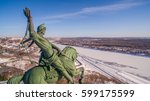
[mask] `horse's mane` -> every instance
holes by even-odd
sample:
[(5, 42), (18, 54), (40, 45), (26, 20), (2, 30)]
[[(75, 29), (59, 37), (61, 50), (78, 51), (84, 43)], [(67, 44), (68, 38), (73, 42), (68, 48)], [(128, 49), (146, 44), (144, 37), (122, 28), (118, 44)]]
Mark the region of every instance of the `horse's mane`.
[(73, 61), (75, 61), (77, 57), (77, 52), (75, 48), (68, 46), (64, 48), (61, 53), (69, 58)]

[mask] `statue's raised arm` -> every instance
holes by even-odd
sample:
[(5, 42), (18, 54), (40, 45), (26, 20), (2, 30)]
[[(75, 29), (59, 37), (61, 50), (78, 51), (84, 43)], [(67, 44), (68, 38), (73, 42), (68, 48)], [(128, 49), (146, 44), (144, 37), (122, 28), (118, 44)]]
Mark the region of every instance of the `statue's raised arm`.
[(48, 40), (46, 40), (43, 36), (45, 33), (46, 27), (45, 27), (42, 25), (39, 26), (37, 32), (34, 30), (34, 24), (33, 23), (31, 14), (29, 8), (25, 8), (24, 11), (24, 15), (26, 16), (28, 24), (29, 36), (31, 40), (35, 42), (35, 43), (41, 50), (45, 50), (47, 54), (47, 55), (49, 58), (52, 54), (53, 53), (51, 49), (51, 46)]
[(24, 10), (24, 14), (26, 17), (28, 21), (29, 25), (29, 32), (33, 32), (31, 33), (36, 32), (34, 30), (34, 26), (32, 20), (32, 16), (31, 16), (29, 8), (25, 8)]

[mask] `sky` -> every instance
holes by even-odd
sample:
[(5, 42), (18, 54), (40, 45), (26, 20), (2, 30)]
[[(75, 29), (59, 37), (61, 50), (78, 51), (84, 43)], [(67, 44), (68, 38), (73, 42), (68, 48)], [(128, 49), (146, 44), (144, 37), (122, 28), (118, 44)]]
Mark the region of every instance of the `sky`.
[(150, 0), (0, 0), (0, 36), (3, 37), (7, 36), (10, 37), (20, 37), (24, 36), (27, 24), (27, 20), (23, 13), (23, 8), (27, 7), (31, 10), (31, 14), (33, 19), (33, 21), (35, 28), (35, 32), (36, 30), (39, 25), (44, 23), (46, 27), (46, 32), (45, 36), (50, 37), (150, 37)]

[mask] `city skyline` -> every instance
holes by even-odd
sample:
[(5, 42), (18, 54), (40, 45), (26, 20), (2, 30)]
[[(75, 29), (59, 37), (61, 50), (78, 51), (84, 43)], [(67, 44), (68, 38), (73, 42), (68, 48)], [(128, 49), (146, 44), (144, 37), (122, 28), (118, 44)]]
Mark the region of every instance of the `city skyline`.
[(44, 36), (51, 37), (150, 37), (150, 2), (147, 0), (91, 0), (37, 0), (21, 0), (23, 1), (15, 0), (0, 0), (0, 14), (1, 12), (0, 19), (0, 36), (7, 36), (9, 37), (14, 36), (12, 37), (17, 36), (21, 37), (24, 35), (26, 27), (27, 21), (23, 13), (23, 9), (26, 7), (30, 8), (33, 19), (33, 22), (35, 26), (35, 31), (36, 31), (37, 26), (43, 23), (46, 25), (46, 30), (47, 28), (46, 35)]

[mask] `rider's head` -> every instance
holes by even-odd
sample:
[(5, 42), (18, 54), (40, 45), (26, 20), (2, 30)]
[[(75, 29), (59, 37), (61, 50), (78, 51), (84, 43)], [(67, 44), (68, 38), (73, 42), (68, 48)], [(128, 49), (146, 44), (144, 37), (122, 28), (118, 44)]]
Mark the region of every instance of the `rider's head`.
[(37, 33), (43, 36), (45, 33), (46, 29), (45, 24), (40, 24), (42, 25), (39, 25), (37, 29)]

